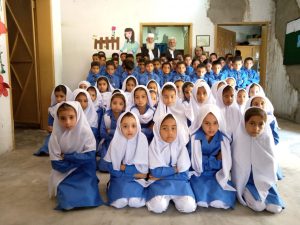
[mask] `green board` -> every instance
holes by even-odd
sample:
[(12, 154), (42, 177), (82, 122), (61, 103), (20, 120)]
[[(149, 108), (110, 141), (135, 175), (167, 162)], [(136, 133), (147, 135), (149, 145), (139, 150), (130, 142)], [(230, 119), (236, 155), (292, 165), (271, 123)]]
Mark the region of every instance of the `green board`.
[(288, 27), (290, 23), (294, 23), (292, 24), (293, 28), (287, 27), (287, 31), (285, 36), (284, 53), (284, 62), (282, 62), (286, 65), (289, 65), (300, 64), (300, 30), (299, 28), (300, 26), (295, 24), (299, 24), (300, 20), (300, 19), (296, 20), (295, 20), (287, 24)]

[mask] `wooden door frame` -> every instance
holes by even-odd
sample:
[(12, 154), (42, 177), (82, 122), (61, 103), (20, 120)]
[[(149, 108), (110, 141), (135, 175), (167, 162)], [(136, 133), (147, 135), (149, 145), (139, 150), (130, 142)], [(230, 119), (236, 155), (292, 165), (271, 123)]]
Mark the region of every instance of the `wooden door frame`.
[(157, 23), (153, 22), (148, 22), (146, 23), (140, 23), (140, 44), (142, 47), (143, 39), (143, 27), (146, 26), (157, 26), (166, 27), (170, 26), (179, 27), (186, 26), (188, 27), (189, 37), (189, 44), (188, 46), (189, 52), (187, 53), (192, 54), (192, 36), (193, 24), (191, 23), (183, 23), (165, 22), (161, 22)]
[(262, 38), (261, 36), (262, 44), (260, 50), (260, 58), (259, 60), (261, 68), (260, 69), (260, 85), (264, 88), (265, 88), (266, 80), (266, 73), (267, 57), (268, 33), (269, 31), (270, 21), (264, 21), (260, 22), (249, 22), (229, 23), (220, 23), (215, 25), (215, 36), (214, 45), (216, 50), (217, 44), (218, 35), (217, 31), (217, 27), (222, 26), (259, 26), (267, 28), (264, 36), (262, 31), (262, 36)]

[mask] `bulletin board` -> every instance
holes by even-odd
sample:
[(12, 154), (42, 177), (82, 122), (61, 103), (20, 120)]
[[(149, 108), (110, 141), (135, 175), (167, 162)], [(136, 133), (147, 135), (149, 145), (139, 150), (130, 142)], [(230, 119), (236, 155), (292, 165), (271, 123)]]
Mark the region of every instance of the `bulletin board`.
[(286, 30), (285, 38), (284, 51), (284, 59), (283, 64), (286, 65), (291, 65), (300, 64), (300, 18), (294, 20), (287, 23)]

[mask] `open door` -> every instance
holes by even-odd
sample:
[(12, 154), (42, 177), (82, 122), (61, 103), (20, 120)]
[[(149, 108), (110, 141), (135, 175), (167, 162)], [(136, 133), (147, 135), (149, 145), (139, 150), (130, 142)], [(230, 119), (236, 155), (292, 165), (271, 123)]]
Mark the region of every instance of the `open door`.
[(216, 52), (218, 56), (225, 56), (225, 54), (229, 53), (234, 54), (236, 42), (236, 33), (233, 31), (228, 30), (221, 27), (217, 26), (217, 33), (218, 37), (216, 40), (216, 48), (215, 52)]

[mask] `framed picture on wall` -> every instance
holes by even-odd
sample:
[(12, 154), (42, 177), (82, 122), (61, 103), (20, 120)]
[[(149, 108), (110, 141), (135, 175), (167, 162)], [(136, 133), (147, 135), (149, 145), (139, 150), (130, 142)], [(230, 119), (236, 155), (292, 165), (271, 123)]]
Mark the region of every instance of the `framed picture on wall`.
[(209, 47), (210, 45), (210, 35), (196, 35), (196, 46)]

